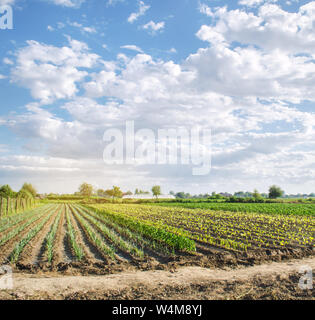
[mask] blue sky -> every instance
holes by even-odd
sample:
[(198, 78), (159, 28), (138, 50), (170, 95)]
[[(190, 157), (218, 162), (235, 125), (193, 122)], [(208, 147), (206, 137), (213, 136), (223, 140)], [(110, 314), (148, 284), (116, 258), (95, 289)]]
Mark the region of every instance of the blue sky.
[[(10, 183), (17, 190), (25, 180), (34, 183), (40, 192), (74, 192), (82, 181), (87, 181), (96, 187), (107, 188), (117, 184), (125, 190), (148, 189), (159, 183), (165, 193), (171, 190), (195, 193), (248, 190), (258, 189), (265, 193), (271, 184), (278, 184), (289, 193), (314, 193), (315, 164), (314, 113), (315, 90), (315, 1), (244, 0), (234, 1), (204, 0), (161, 0), (157, 1), (113, 0), (0, 0), (0, 5), (10, 5), (13, 10), (13, 30), (0, 30), (0, 98), (0, 184)], [(211, 145), (212, 167), (210, 174), (203, 176), (193, 176), (191, 165), (149, 165), (143, 166), (121, 165), (107, 166), (102, 159), (104, 131), (109, 128), (123, 128), (125, 122), (131, 119), (139, 129), (188, 128), (196, 127), (212, 131)]]

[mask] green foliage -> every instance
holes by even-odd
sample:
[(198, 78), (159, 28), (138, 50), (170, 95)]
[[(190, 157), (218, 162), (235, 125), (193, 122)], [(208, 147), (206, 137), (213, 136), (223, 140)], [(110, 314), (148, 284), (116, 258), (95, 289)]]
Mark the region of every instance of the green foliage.
[(171, 207), (187, 208), (196, 209), (202, 209), (215, 210), (246, 213), (258, 213), (276, 215), (287, 215), (310, 216), (315, 216), (315, 206), (312, 204), (283, 203), (236, 203), (196, 202), (178, 203), (180, 202), (161, 202), (156, 204), (152, 203), (148, 203), (149, 205), (153, 205)]
[(113, 186), (113, 189), (107, 190), (105, 191), (106, 195), (113, 198), (113, 199), (118, 198), (122, 198), (123, 194), (123, 193), (120, 188), (121, 187)]
[(82, 195), (84, 197), (90, 198), (92, 196), (93, 192), (93, 186), (87, 183), (84, 183), (80, 185), (79, 190), (80, 195)]
[(280, 197), (283, 196), (284, 192), (281, 188), (275, 185), (274, 185), (269, 188), (269, 198), (271, 199), (275, 199)]
[(96, 212), (103, 214), (108, 217), (113, 221), (121, 225), (125, 226), (141, 235), (149, 238), (159, 242), (165, 243), (168, 247), (173, 248), (179, 250), (192, 252), (197, 250), (196, 249), (194, 241), (182, 235), (177, 234), (169, 232), (162, 228), (162, 226), (158, 227), (151, 225), (147, 222), (145, 223), (129, 217), (121, 213), (112, 212), (108, 210), (99, 210)]
[(73, 227), (70, 217), (68, 207), (66, 207), (66, 218), (68, 231), (67, 232), (69, 242), (74, 253), (78, 260), (80, 261), (82, 260), (84, 256), (84, 252), (82, 248), (77, 242), (76, 236), (76, 232), (74, 228)]
[(33, 195), (26, 189), (22, 189), (18, 192), (17, 197), (20, 198), (25, 198), (23, 199), (29, 198), (33, 198)]
[(13, 191), (9, 185), (4, 185), (0, 187), (0, 197), (7, 198), (9, 197), (12, 198), (16, 197), (16, 192)]
[(32, 184), (28, 183), (24, 183), (24, 184), (21, 189), (20, 192), (25, 192), (25, 194), (29, 194), (34, 198), (35, 198), (37, 194), (37, 190), (36, 189)]
[(157, 198), (160, 194), (161, 196), (161, 187), (157, 185), (152, 187), (152, 191), (153, 195)]

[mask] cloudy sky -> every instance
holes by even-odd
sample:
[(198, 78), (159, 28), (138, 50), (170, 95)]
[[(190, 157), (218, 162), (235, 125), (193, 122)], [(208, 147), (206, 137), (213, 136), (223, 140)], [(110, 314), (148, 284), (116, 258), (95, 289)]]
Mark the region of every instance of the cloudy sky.
[[(314, 112), (315, 90), (315, 1), (237, 0), (54, 0), (0, 0), (0, 5), (11, 5), (13, 9), (13, 30), (0, 30), (0, 184), (8, 183), (17, 190), (25, 180), (34, 183), (40, 192), (75, 192), (81, 182), (86, 181), (98, 187), (107, 188), (115, 184), (132, 191), (136, 188), (149, 189), (155, 184), (160, 184), (165, 193), (171, 190), (195, 193), (248, 190), (257, 189), (264, 193), (271, 184), (278, 184), (288, 193), (315, 193), (315, 116)], [(122, 128), (126, 121), (134, 121), (136, 129), (195, 128), (211, 130), (212, 170), (208, 176), (192, 176), (192, 165), (108, 165), (103, 162), (104, 131), (110, 128)]]

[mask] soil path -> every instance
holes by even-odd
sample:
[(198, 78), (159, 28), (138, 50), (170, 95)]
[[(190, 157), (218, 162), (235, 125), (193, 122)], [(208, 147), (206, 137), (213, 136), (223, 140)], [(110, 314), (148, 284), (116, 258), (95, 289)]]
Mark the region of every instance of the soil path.
[(307, 266), (315, 270), (315, 257), (278, 263), (277, 262), (236, 269), (208, 269), (197, 267), (185, 267), (174, 272), (164, 271), (139, 271), (103, 276), (56, 276), (56, 274), (47, 275), (14, 274), (14, 291), (0, 291), (0, 298), (5, 299), (315, 299), (315, 290), (302, 290), (298, 288), (298, 284), (300, 276), (299, 271), (302, 266)]

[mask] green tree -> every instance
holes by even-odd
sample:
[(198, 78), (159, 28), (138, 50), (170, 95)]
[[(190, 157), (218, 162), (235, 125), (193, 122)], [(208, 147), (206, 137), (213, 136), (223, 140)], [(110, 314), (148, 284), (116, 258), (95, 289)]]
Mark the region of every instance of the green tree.
[(4, 185), (0, 187), (0, 197), (8, 198), (8, 197), (12, 198), (16, 197), (16, 192), (13, 191), (9, 185)]
[(92, 196), (93, 192), (93, 186), (87, 183), (84, 183), (80, 185), (79, 189), (79, 193), (83, 196), (89, 198)]
[(274, 185), (269, 188), (269, 198), (271, 199), (275, 199), (281, 197), (284, 193), (284, 191), (279, 187), (275, 185)]
[(24, 184), (21, 189), (20, 191), (24, 190), (31, 194), (33, 198), (34, 197), (35, 198), (37, 194), (37, 190), (36, 189), (32, 184), (28, 183), (24, 183)]
[(30, 192), (25, 189), (21, 189), (17, 194), (17, 197), (22, 198), (33, 198), (33, 196)]
[(121, 187), (113, 186), (113, 189), (106, 190), (105, 193), (108, 196), (114, 198), (112, 199), (117, 198), (121, 198), (123, 195), (123, 193), (120, 188)]
[(98, 189), (97, 192), (97, 196), (100, 197), (105, 197), (105, 190), (101, 189)]
[(114, 198), (122, 198), (123, 194), (123, 193), (120, 188), (121, 187), (114, 186), (113, 189), (113, 194)]
[(152, 187), (152, 192), (155, 197), (158, 198), (159, 195), (161, 195), (161, 187), (157, 185)]
[(253, 193), (253, 197), (256, 199), (260, 199), (261, 197), (261, 196), (257, 189), (255, 189)]

